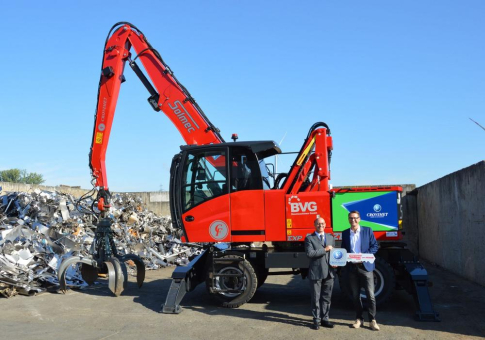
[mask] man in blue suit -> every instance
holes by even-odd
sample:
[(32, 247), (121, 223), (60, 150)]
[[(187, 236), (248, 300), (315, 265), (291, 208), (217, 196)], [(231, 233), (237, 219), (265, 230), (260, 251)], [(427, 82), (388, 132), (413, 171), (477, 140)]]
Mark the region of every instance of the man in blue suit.
[[(352, 327), (359, 328), (364, 324), (363, 315), (363, 309), (360, 292), (362, 286), (366, 293), (369, 306), (368, 308), (370, 328), (376, 331), (380, 330), (375, 318), (376, 314), (376, 302), (374, 292), (374, 279), (373, 272), (376, 264), (368, 262), (359, 263), (348, 263), (349, 276), (350, 286), (356, 311), (356, 320)], [(346, 249), (347, 253), (366, 253), (375, 254), (378, 249), (378, 244), (371, 228), (360, 226), (360, 213), (357, 211), (351, 211), (348, 215), (349, 221), (351, 228), (342, 232), (342, 243), (341, 247)]]

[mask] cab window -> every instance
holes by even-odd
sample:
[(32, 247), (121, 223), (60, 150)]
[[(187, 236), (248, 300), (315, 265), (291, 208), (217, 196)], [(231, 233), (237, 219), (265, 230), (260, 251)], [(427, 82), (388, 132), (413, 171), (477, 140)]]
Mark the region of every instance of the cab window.
[(184, 168), (182, 188), (183, 192), (184, 212), (199, 204), (214, 198), (228, 193), (225, 167), (226, 165), (226, 156), (224, 151), (203, 151), (188, 153)]
[(232, 150), (230, 163), (231, 169), (231, 192), (235, 192), (245, 190), (258, 190), (263, 189), (263, 185), (261, 177), (260, 166), (256, 157), (252, 151), (244, 148), (235, 148)]

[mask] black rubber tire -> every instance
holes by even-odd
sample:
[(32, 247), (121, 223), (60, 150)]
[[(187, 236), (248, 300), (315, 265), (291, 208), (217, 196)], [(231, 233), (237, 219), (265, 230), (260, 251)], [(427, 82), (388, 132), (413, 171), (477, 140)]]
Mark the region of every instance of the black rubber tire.
[[(376, 305), (378, 306), (389, 300), (394, 292), (396, 279), (395, 278), (395, 274), (393, 269), (386, 261), (379, 257), (376, 257), (374, 275), (375, 291)], [(349, 284), (349, 280), (347, 267), (343, 267), (339, 278), (339, 282), (342, 293), (350, 300), (352, 300), (352, 296)], [(364, 303), (366, 296), (364, 290), (362, 290), (361, 295)]]
[(258, 281), (257, 284), (257, 288), (260, 288), (265, 282), (268, 276), (269, 270), (270, 269), (265, 268), (261, 268), (256, 271)]
[(264, 263), (255, 259), (250, 259), (249, 261), (253, 268), (254, 268), (257, 278), (258, 282), (257, 283), (257, 288), (259, 289), (265, 282), (268, 276), (269, 270), (269, 269), (264, 267)]
[[(212, 281), (208, 276), (206, 280), (206, 286), (207, 290), (215, 299), (219, 301), (222, 307), (231, 308), (235, 308), (239, 307), (250, 300), (253, 297), (258, 286), (258, 281), (256, 273), (252, 265), (246, 260), (244, 260), (237, 263), (235, 262), (231, 264), (217, 265), (216, 270), (217, 273), (243, 273), (244, 277), (243, 282), (236, 278), (234, 279), (225, 278), (227, 279), (220, 278), (216, 283), (220, 286), (229, 288), (233, 288), (242, 286), (245, 287), (243, 292), (238, 294), (236, 293), (211, 293), (210, 289), (211, 287)], [(223, 257), (225, 259), (239, 259), (240, 257), (233, 255), (228, 255)]]
[(376, 267), (374, 273), (375, 290), (376, 304), (379, 305), (384, 303), (388, 301), (391, 297), (395, 290), (396, 283), (396, 279), (394, 271), (390, 264), (380, 257), (376, 257)]

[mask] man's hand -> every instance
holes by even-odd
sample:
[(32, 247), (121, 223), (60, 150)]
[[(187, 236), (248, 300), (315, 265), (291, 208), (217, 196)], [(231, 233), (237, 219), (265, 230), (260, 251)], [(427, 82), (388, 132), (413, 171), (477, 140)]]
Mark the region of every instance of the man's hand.
[(334, 248), (330, 245), (328, 246), (326, 246), (325, 249), (326, 252), (330, 251)]

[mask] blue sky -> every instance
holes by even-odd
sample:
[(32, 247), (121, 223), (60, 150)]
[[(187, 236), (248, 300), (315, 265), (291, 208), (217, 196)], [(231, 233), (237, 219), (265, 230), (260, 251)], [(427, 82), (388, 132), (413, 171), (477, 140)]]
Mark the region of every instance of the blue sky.
[[(190, 1), (0, 1), (2, 42), (2, 60), (0, 90), (0, 130), (2, 138), (0, 169), (19, 168), (43, 174), (47, 185), (79, 185), (90, 188), (88, 155), (91, 142), (103, 46), (109, 29), (118, 21), (130, 21), (142, 31), (228, 141), (234, 132), (243, 140), (276, 140), (284, 151), (298, 151), (311, 125), (320, 120), (330, 125), (334, 142), (331, 184), (336, 185), (411, 184), (421, 185), (485, 159), (485, 131), (470, 121), (469, 116), (485, 127), (485, 86), (484, 1)], [(121, 91), (107, 155), (108, 184), (112, 191), (155, 191), (168, 188), (170, 161), (184, 141), (167, 117), (152, 110), (146, 101), (149, 94), (128, 67)], [(279, 171), (286, 171), (293, 159), (286, 155), (279, 160)]]

